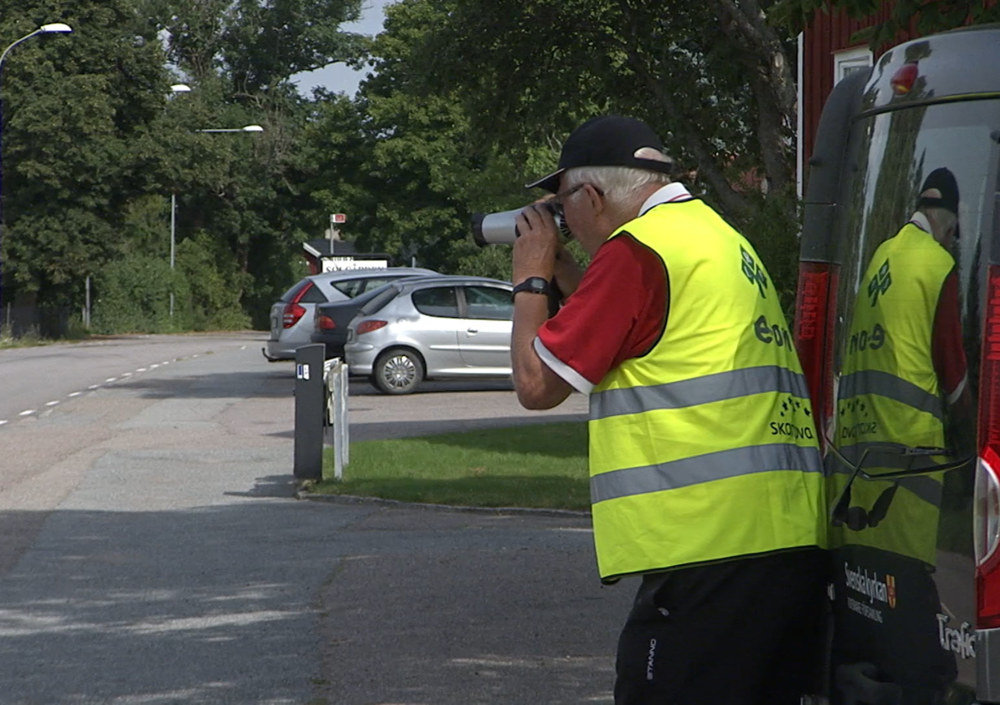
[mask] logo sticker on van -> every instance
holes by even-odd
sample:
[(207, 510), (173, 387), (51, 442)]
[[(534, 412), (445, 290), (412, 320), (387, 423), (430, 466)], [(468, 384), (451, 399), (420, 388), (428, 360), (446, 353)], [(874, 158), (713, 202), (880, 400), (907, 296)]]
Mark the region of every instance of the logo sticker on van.
[(969, 622), (963, 622), (958, 629), (951, 628), (947, 626), (950, 620), (950, 616), (939, 612), (937, 616), (939, 631), (939, 639), (942, 649), (955, 653), (963, 659), (973, 658), (976, 656), (975, 649), (975, 630)]
[(853, 568), (845, 561), (844, 570), (846, 588), (867, 598), (868, 605), (849, 596), (846, 601), (848, 609), (876, 622), (883, 622), (883, 617), (881, 612), (877, 607), (884, 605), (891, 609), (895, 608), (897, 599), (897, 591), (895, 577), (891, 575), (885, 575), (884, 579), (879, 579), (878, 574), (874, 572), (870, 574), (867, 568), (858, 567)]

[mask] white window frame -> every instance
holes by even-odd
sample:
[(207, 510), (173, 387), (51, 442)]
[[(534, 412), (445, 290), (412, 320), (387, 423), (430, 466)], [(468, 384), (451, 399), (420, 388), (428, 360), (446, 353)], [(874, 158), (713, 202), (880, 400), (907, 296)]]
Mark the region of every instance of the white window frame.
[(864, 46), (851, 48), (839, 51), (833, 53), (834, 65), (834, 83), (837, 84), (853, 70), (869, 68), (873, 66), (873, 53), (869, 48)]

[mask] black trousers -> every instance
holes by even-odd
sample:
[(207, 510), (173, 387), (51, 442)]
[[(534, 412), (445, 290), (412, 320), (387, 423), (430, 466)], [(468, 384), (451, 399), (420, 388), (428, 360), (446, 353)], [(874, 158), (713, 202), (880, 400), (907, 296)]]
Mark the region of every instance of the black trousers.
[(827, 559), (820, 549), (807, 549), (742, 559), (644, 576), (619, 641), (616, 667), (615, 704), (625, 705), (799, 705), (801, 694), (818, 692), (823, 658)]

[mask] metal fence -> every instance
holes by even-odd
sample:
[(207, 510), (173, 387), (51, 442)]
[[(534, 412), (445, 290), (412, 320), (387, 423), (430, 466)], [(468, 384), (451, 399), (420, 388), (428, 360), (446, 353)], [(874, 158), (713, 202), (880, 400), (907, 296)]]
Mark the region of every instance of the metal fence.
[(29, 334), (35, 334), (45, 338), (58, 338), (65, 337), (69, 331), (71, 318), (80, 314), (67, 308), (40, 307), (35, 305), (16, 305), (5, 303), (0, 314), (0, 326), (4, 331), (8, 331), (15, 337), (22, 337)]
[(324, 362), (324, 379), (326, 391), (325, 424), (330, 430), (326, 435), (329, 440), (332, 435), (332, 443), (334, 450), (334, 468), (336, 480), (341, 480), (343, 476), (343, 469), (349, 462), (348, 373), (348, 365), (338, 357)]

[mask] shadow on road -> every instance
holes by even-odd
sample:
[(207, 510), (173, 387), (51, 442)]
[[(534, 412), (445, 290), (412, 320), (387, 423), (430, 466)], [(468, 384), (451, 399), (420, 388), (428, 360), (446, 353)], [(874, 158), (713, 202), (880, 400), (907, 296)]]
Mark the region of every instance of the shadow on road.
[[(610, 702), (615, 631), (626, 610), (630, 590), (607, 591), (595, 578), (588, 521), (576, 518), (483, 516), (264, 499), (178, 511), (61, 511), (51, 515), (37, 543), (0, 582), (0, 692), (5, 703), (149, 702), (222, 703), (339, 703), (403, 702), (428, 705)], [(261, 487), (276, 484), (275, 478), (262, 478)]]
[(276, 370), (263, 372), (253, 371), (223, 372), (210, 375), (197, 375), (174, 377), (160, 377), (154, 376), (133, 378), (126, 382), (120, 382), (119, 386), (134, 390), (141, 390), (141, 396), (154, 399), (167, 398), (194, 398), (198, 399), (231, 398), (236, 394), (241, 398), (250, 397), (265, 397), (276, 398), (293, 397), (295, 379), (285, 371)]

